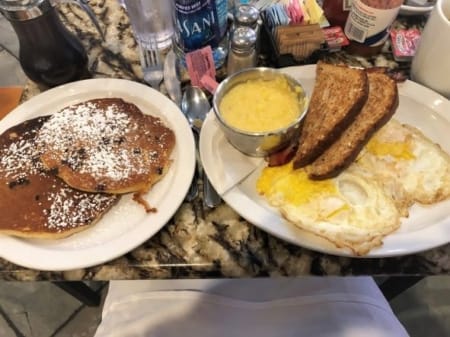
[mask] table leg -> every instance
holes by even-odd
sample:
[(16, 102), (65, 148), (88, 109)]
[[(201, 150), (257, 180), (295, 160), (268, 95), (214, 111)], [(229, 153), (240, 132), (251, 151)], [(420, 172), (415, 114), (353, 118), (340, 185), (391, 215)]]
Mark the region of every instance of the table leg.
[(425, 277), (422, 276), (400, 276), (396, 277), (390, 277), (378, 286), (382, 292), (387, 300), (390, 301), (400, 294), (408, 289), (417, 283)]
[(57, 286), (61, 289), (68, 293), (84, 304), (91, 307), (95, 306), (99, 306), (101, 302), (101, 298), (100, 291), (98, 292), (95, 291), (83, 282), (81, 281), (57, 281), (52, 283)]

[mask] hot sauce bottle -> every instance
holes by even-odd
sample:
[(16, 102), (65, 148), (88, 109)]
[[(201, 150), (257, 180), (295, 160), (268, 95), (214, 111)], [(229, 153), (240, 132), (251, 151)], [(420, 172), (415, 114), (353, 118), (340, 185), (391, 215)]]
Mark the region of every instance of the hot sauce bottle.
[(350, 45), (346, 49), (349, 53), (356, 54), (363, 56), (371, 56), (379, 53), (389, 36), (391, 25), (396, 18), (403, 0), (353, 0), (350, 12), (346, 21), (344, 32), (350, 41)]
[(338, 26), (344, 29), (345, 25), (351, 6), (352, 0), (324, 0), (322, 7), (324, 14), (331, 26)]

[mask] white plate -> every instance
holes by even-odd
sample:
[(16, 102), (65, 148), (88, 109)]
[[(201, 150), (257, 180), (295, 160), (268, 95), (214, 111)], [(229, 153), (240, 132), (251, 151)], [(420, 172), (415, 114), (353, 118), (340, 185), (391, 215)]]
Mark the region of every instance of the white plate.
[[(284, 220), (276, 209), (269, 206), (266, 202), (255, 190), (256, 181), (264, 165), (264, 163), (239, 184), (226, 192), (222, 197), (232, 208), (249, 222), (275, 236), (297, 245), (314, 250), (335, 255), (352, 256), (350, 250), (337, 248), (332, 244), (325, 240), (302, 230)], [(450, 238), (450, 200), (426, 208), (415, 205), (410, 211), (410, 218), (402, 220), (402, 224), (399, 230), (385, 238), (382, 246), (371, 251), (366, 257), (381, 257), (405, 255), (433, 248), (448, 243)], [(438, 143), (450, 154), (450, 103), (447, 99), (424, 87), (410, 81), (399, 84), (400, 104), (394, 117), (401, 121), (416, 126), (434, 141)], [(210, 113), (203, 126), (200, 141), (200, 154), (204, 168), (214, 186), (220, 183), (213, 178), (218, 176), (217, 171), (217, 160), (213, 160), (215, 154), (221, 148), (215, 148), (217, 144), (224, 144), (224, 136), (215, 121), (214, 114)], [(315, 79), (315, 65), (285, 68), (281, 70), (294, 77), (301, 82), (310, 97)]]
[(428, 14), (432, 10), (434, 6), (415, 6), (407, 5), (403, 5), (400, 7), (399, 14), (402, 15), (406, 16), (423, 15)]
[(142, 206), (133, 201), (130, 195), (124, 195), (118, 203), (93, 227), (64, 239), (58, 240), (33, 240), (4, 236), (0, 236), (0, 257), (25, 267), (42, 270), (67, 270), (92, 266), (111, 260), (128, 252), (141, 244), (158, 232), (171, 218), (182, 202), (192, 180), (195, 164), (195, 145), (193, 135), (185, 117), (172, 101), (157, 91), (140, 83), (118, 79), (90, 79), (60, 86), (37, 95), (19, 106), (0, 121), (0, 132), (27, 119), (56, 112), (66, 106), (91, 99), (105, 97), (118, 97), (135, 104), (145, 113), (160, 117), (175, 133), (176, 143), (172, 156), (173, 161), (167, 174), (145, 197), (149, 204), (157, 208), (157, 213), (146, 213)]

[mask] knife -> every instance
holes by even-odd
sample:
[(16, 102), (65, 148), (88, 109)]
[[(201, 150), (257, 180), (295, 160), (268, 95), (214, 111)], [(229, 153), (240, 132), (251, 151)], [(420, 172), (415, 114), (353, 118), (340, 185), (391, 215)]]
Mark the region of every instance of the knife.
[(164, 85), (167, 91), (170, 98), (176, 103), (178, 107), (180, 107), (182, 94), (181, 93), (181, 85), (180, 80), (177, 73), (177, 63), (176, 56), (173, 50), (170, 50), (165, 58), (163, 71), (164, 75)]

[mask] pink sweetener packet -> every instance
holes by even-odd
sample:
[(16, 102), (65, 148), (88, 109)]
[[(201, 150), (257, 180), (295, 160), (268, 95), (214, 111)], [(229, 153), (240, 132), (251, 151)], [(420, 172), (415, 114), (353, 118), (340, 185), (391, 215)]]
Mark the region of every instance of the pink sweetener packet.
[(213, 95), (215, 92), (219, 84), (215, 79), (208, 75), (203, 75), (201, 79), (200, 80), (201, 83), (203, 88), (204, 88)]
[(391, 40), (392, 51), (395, 61), (410, 61), (413, 57), (416, 51), (420, 38), (421, 34), (419, 29), (414, 28), (409, 29), (403, 29), (393, 30), (390, 32)]
[(215, 65), (214, 63), (211, 46), (206, 46), (206, 47), (190, 52), (186, 54), (186, 60), (187, 68), (190, 79), (193, 86), (203, 87), (201, 82), (201, 78), (205, 75), (214, 79), (216, 75)]

